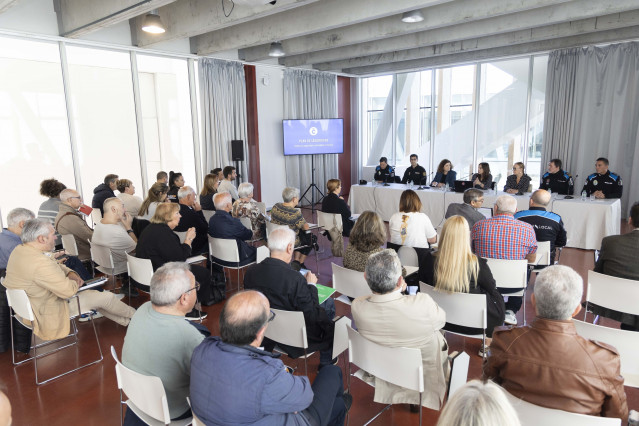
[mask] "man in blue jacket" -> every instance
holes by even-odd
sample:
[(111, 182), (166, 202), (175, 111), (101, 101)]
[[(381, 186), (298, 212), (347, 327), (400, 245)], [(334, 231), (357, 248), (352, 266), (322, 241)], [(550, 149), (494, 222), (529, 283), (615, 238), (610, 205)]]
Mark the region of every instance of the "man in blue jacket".
[(350, 394), (344, 394), (341, 370), (338, 366), (325, 366), (318, 374), (312, 387), (307, 377), (289, 374), (279, 356), (259, 349), (268, 324), (274, 317), (267, 298), (258, 291), (245, 291), (236, 294), (227, 301), (220, 315), (220, 337), (207, 337), (194, 351), (191, 362), (191, 379), (190, 390), (193, 413), (207, 425), (343, 425), (345, 416), (352, 402)]
[[(231, 239), (235, 239), (237, 243), (240, 262), (240, 265), (251, 263), (256, 260), (256, 248), (248, 245), (245, 241), (252, 239), (253, 235), (252, 230), (245, 227), (238, 218), (234, 218), (230, 213), (232, 209), (232, 198), (230, 193), (226, 192), (219, 192), (212, 198), (217, 212), (211, 218), (209, 222), (208, 234), (214, 238)], [(216, 262), (220, 264), (226, 263), (217, 259)]]

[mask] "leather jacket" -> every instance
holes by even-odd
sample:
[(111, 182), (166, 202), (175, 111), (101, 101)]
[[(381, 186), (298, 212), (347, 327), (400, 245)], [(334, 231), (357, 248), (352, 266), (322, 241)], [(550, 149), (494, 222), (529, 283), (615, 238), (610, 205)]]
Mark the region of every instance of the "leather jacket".
[(572, 320), (550, 320), (537, 317), (530, 325), (521, 327), (499, 327), (495, 329), (488, 357), (484, 364), (484, 377), (492, 379), (516, 397), (537, 405), (582, 414), (617, 418), (628, 419), (628, 410), (622, 375), (620, 375), (620, 358), (615, 348), (604, 343), (585, 339), (578, 335)]

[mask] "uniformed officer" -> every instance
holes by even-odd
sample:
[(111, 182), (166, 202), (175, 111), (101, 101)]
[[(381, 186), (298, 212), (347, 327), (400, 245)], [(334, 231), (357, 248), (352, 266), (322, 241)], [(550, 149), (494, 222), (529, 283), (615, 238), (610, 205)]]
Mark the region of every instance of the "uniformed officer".
[(559, 159), (552, 159), (548, 164), (547, 172), (542, 177), (539, 189), (549, 190), (554, 193), (565, 195), (572, 195), (574, 191), (574, 183), (572, 177), (562, 169), (562, 161)]
[(594, 195), (597, 199), (610, 198), (621, 198), (622, 194), (622, 180), (620, 176), (608, 170), (609, 163), (608, 159), (601, 157), (596, 160), (596, 172), (587, 177), (583, 188), (586, 191), (587, 195)]
[(386, 157), (380, 157), (380, 165), (376, 167), (374, 177), (374, 181), (389, 182), (394, 182), (395, 177), (395, 173), (393, 167), (389, 166), (388, 162)]
[(418, 154), (410, 154), (410, 161), (411, 167), (407, 168), (404, 174), (401, 182), (405, 184), (409, 181), (417, 185), (426, 185), (426, 171), (423, 167), (418, 164)]

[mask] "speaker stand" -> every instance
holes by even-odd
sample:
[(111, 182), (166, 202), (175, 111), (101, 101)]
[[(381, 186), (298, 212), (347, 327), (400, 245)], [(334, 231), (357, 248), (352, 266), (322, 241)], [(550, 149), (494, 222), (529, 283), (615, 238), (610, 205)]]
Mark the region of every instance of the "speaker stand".
[(239, 160), (235, 160), (235, 167), (237, 176), (236, 179), (237, 184), (236, 187), (239, 187), (239, 184), (243, 182), (241, 180), (242, 174), (241, 176), (239, 164), (240, 162)]
[[(300, 198), (300, 206), (301, 204), (301, 200), (311, 201), (311, 214), (312, 214), (311, 218), (314, 218), (315, 214), (315, 206), (316, 202), (321, 202), (324, 197), (324, 195), (318, 186), (314, 182), (315, 178), (314, 155), (311, 155), (311, 172), (312, 177), (311, 179), (311, 183), (306, 189)], [(317, 201), (315, 201), (315, 190), (321, 195)], [(310, 190), (311, 200), (307, 200), (309, 199), (305, 197)]]

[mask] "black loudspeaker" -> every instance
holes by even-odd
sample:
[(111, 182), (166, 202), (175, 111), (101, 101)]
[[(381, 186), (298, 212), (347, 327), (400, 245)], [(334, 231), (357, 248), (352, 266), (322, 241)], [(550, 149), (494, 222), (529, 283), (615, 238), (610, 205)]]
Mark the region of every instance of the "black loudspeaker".
[(244, 157), (243, 142), (242, 140), (232, 140), (231, 142), (232, 156), (232, 161), (244, 161)]

